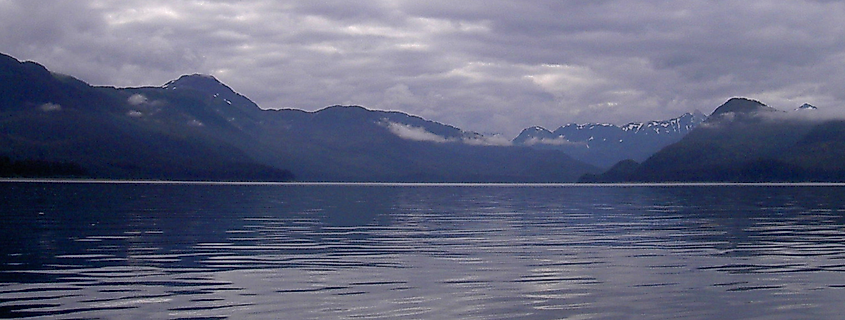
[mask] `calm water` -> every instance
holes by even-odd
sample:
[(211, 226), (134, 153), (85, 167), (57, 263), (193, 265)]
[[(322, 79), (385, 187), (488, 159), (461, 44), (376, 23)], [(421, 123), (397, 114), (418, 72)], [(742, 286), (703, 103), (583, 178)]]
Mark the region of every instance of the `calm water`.
[(845, 186), (545, 186), (252, 185), (49, 183), (0, 182), (0, 318), (103, 319), (742, 319), (841, 319), (845, 304)]

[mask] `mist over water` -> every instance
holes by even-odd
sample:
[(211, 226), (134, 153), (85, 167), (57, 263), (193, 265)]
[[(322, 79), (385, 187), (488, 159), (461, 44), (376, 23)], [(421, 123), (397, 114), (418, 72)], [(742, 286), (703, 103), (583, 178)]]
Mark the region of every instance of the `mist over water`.
[(352, 318), (431, 319), (838, 319), (845, 297), (845, 207), (840, 186), (728, 185), (669, 186), (299, 185), (106, 184), (26, 183), (0, 182), (0, 282), (0, 318), (209, 319), (347, 319)]

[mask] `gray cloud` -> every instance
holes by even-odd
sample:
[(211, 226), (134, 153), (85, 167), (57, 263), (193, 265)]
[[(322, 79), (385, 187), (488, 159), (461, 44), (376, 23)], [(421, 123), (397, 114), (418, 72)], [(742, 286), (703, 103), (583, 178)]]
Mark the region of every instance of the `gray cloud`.
[(0, 49), (20, 59), (39, 61), (54, 71), (70, 74), (96, 85), (140, 86), (162, 84), (185, 73), (210, 73), (266, 108), (298, 108), (312, 111), (333, 104), (357, 104), (372, 108), (404, 111), (472, 131), (500, 132), (513, 137), (520, 129), (535, 125), (555, 127), (571, 122), (611, 122), (615, 123), (668, 118), (697, 109), (707, 113), (732, 96), (748, 96), (788, 111), (807, 101), (824, 109), (843, 109), (845, 69), (845, 3), (834, 1), (740, 1), (718, 0), (665, 1), (601, 0), (479, 1), (272, 1), (268, 0), (216, 1), (43, 1), (9, 0), (0, 3)]

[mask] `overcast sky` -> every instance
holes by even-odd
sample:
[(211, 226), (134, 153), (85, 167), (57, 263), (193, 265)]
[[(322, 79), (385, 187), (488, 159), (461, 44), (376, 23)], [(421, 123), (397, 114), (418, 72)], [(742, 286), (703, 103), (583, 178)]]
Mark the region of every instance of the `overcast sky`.
[(315, 110), (334, 104), (353, 104), (375, 109), (402, 111), (474, 131), (515, 136), (522, 128), (539, 125), (552, 129), (570, 122), (627, 122), (669, 118), (697, 109), (707, 114), (732, 96), (755, 98), (779, 109), (793, 109), (807, 101), (821, 108), (845, 108), (845, 1), (806, 0), (738, 1), (515, 0), (337, 1), (301, 0), (210, 0), (206, 1), (152, 0), (73, 0), (64, 1), (0, 0), (0, 51), (22, 60), (34, 60), (57, 72), (73, 75), (94, 85), (136, 86), (161, 85), (183, 74), (209, 73), (265, 108), (291, 108)]

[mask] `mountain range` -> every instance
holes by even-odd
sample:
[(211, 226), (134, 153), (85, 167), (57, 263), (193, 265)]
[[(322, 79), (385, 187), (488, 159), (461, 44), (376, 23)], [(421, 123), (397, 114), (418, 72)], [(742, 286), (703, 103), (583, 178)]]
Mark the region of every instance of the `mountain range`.
[(588, 174), (581, 178), (582, 182), (687, 182), (691, 181), (710, 182), (838, 182), (845, 181), (845, 120), (809, 116), (805, 113), (818, 109), (806, 103), (794, 112), (779, 111), (759, 101), (743, 98), (732, 98), (715, 110), (704, 122), (678, 142), (664, 148), (641, 163), (630, 160), (618, 163), (605, 173), (598, 175)]
[(666, 146), (678, 141), (707, 118), (703, 113), (696, 111), (669, 120), (631, 123), (621, 126), (609, 124), (568, 124), (553, 131), (540, 127), (525, 128), (513, 141), (513, 145), (529, 146), (537, 148), (561, 150), (576, 159), (601, 167), (607, 168), (622, 160), (631, 159), (637, 161), (642, 161)]
[(90, 85), (70, 76), (53, 73), (35, 62), (24, 62), (0, 53), (0, 174), (7, 176), (66, 176), (119, 179), (307, 181), (506, 182), (572, 182), (583, 174), (600, 172), (596, 167), (573, 159), (560, 150), (544, 150), (519, 146), (497, 137), (489, 137), (403, 113), (371, 110), (356, 106), (332, 106), (313, 112), (291, 109), (265, 110), (210, 75), (187, 75), (157, 87), (120, 88)]
[(0, 177), (71, 177), (123, 179), (282, 181), (487, 182), (568, 182), (580, 180), (586, 182), (654, 182), (687, 181), (744, 182), (845, 181), (845, 120), (813, 116), (819, 109), (807, 103), (790, 112), (779, 111), (753, 99), (731, 98), (706, 117), (699, 112), (685, 114), (677, 118), (618, 126), (606, 124), (569, 124), (552, 131), (539, 127), (528, 128), (511, 141), (498, 136), (486, 136), (400, 112), (371, 110), (358, 106), (331, 106), (314, 112), (292, 109), (264, 109), (210, 75), (185, 75), (161, 86), (122, 88), (90, 85), (71, 76), (54, 73), (34, 62), (24, 62), (0, 53)]

